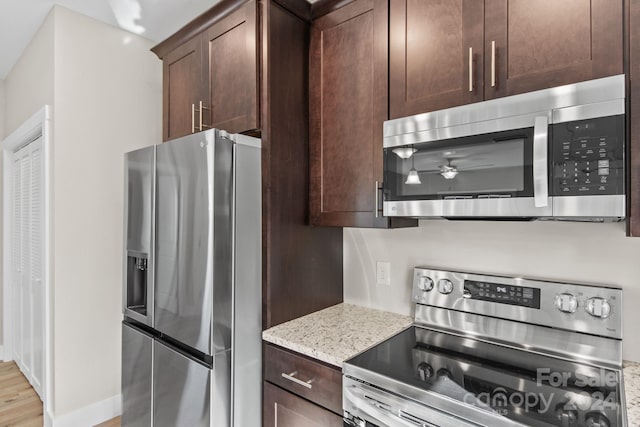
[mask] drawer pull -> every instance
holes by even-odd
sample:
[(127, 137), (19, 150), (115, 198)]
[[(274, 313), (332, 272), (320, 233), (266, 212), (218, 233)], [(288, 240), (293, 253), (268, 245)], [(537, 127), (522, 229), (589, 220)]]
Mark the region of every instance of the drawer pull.
[(284, 378), (295, 383), (310, 389), (312, 388), (312, 384), (311, 384), (314, 380), (315, 379), (311, 379), (305, 382), (295, 377), (298, 373), (299, 372), (295, 371), (287, 375), (284, 371), (281, 375)]

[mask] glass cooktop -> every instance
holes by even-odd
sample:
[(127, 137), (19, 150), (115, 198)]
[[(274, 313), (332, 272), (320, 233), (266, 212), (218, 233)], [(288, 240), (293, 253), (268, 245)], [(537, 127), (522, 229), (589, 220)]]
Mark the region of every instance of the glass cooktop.
[[(496, 417), (505, 417), (518, 423), (533, 426), (568, 426), (613, 427), (623, 426), (623, 411), (620, 404), (621, 398), (620, 371), (594, 367), (547, 356), (418, 327), (412, 326), (399, 334), (349, 360), (346, 364), (374, 374), (365, 378), (356, 378), (376, 385), (372, 379), (381, 376), (420, 390), (420, 402), (428, 405), (430, 396), (434, 393), (448, 398), (462, 405), (471, 405), (489, 412)], [(402, 395), (402, 385), (390, 392)]]

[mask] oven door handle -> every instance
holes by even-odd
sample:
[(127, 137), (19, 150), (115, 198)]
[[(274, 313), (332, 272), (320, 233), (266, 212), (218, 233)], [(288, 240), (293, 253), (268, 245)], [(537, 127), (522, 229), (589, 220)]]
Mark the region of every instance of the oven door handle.
[(534, 126), (533, 145), (533, 175), (534, 197), (534, 203), (535, 207), (544, 207), (548, 206), (548, 116), (539, 116), (535, 118)]
[(373, 418), (378, 422), (383, 422), (388, 425), (414, 427), (418, 426), (423, 427), (439, 427), (411, 415), (403, 411), (399, 411), (401, 414), (396, 414), (390, 406), (371, 397), (367, 396), (366, 392), (361, 391), (351, 385), (343, 390), (345, 399), (352, 403), (363, 413)]

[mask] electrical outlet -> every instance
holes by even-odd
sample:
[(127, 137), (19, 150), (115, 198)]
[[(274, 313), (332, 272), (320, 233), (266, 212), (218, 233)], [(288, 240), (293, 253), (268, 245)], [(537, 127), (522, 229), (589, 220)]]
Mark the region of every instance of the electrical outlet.
[(376, 284), (381, 285), (390, 286), (390, 262), (384, 262), (378, 261), (376, 264), (377, 269), (376, 270)]

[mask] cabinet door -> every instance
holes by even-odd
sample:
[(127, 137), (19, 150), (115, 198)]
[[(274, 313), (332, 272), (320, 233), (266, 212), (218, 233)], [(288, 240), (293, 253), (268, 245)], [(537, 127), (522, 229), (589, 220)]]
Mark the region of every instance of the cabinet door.
[(484, 0), (390, 0), (390, 118), (397, 118), (479, 101), (483, 100), (483, 60)]
[(370, 226), (387, 226), (376, 205), (378, 183), (382, 182), (382, 126), (388, 115), (388, 66), (387, 25), (388, 7), (385, 0), (357, 0), (316, 20), (312, 26), (310, 53), (310, 215), (312, 225), (372, 227)]
[(198, 35), (166, 55), (163, 59), (163, 110), (164, 118), (163, 137), (165, 141), (190, 134), (197, 130), (198, 113), (193, 111), (194, 107), (198, 108), (199, 102), (204, 100), (203, 94), (206, 93), (203, 89), (202, 40)]
[(623, 73), (623, 49), (622, 0), (485, 0), (485, 99), (516, 94)]
[(207, 67), (208, 97), (209, 105), (204, 106), (210, 108), (210, 121), (209, 126), (235, 133), (255, 130), (259, 128), (258, 111), (258, 102), (257, 41), (258, 36), (256, 20), (257, 3), (253, 0), (240, 9), (216, 23), (206, 31), (206, 44), (208, 63)]
[(297, 396), (267, 382), (264, 382), (264, 413), (263, 427), (343, 427), (343, 421), (341, 417), (331, 412), (313, 404)]

